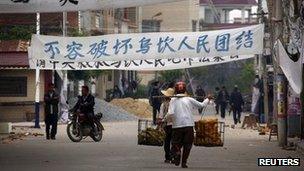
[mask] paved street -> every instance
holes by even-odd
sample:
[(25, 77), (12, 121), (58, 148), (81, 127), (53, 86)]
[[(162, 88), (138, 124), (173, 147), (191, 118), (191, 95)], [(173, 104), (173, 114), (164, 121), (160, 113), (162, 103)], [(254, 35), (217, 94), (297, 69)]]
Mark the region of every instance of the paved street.
[[(47, 141), (42, 137), (25, 138), (25, 140), (17, 141), (11, 144), (4, 144), (0, 145), (0, 160), (1, 170), (84, 170), (173, 170), (177, 168), (173, 165), (163, 163), (163, 149), (158, 147), (137, 146), (137, 122), (132, 121), (130, 122), (111, 122), (105, 123), (104, 141), (96, 143), (89, 138), (80, 143), (72, 143), (68, 138), (65, 132), (65, 126), (61, 125), (59, 129), (59, 134), (57, 140), (53, 141)], [(225, 146), (221, 148), (216, 148), (194, 147), (189, 160), (189, 170), (256, 170), (261, 168), (257, 167), (257, 158), (262, 157), (301, 157), (302, 167), (279, 168), (275, 167), (263, 167), (262, 170), (303, 170), (304, 156), (294, 151), (284, 151), (277, 147), (277, 142), (267, 142), (268, 136), (262, 136), (258, 135), (257, 131), (249, 130), (227, 128), (226, 133)]]

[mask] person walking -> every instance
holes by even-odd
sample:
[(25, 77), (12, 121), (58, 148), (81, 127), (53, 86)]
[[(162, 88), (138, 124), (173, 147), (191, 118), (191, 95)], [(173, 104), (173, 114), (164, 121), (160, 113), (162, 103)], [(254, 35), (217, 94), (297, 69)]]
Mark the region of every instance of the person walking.
[(225, 86), (223, 86), (217, 98), (217, 100), (220, 106), (221, 116), (222, 119), (225, 119), (226, 110), (227, 106), (227, 102), (229, 99), (229, 95), (227, 91)]
[[(178, 82), (175, 86), (175, 92), (177, 97), (172, 98), (169, 105), (168, 116), (169, 120), (172, 119), (172, 150), (171, 150), (173, 157), (173, 162), (176, 166), (180, 166), (180, 160), (182, 157), (182, 161), (181, 168), (188, 168), (187, 163), (188, 158), (191, 150), (194, 138), (194, 129), (193, 131), (194, 124), (193, 113), (193, 109), (203, 108), (209, 103), (209, 99), (204, 100), (204, 102), (199, 102), (191, 97), (187, 97), (186, 92), (186, 82)], [(181, 148), (183, 148), (183, 152), (181, 155)]]
[[(195, 93), (196, 96), (199, 96), (195, 99), (198, 100), (196, 101), (203, 102), (206, 96), (206, 94), (202, 87), (200, 86), (201, 85), (197, 86)], [(200, 114), (202, 112), (202, 108), (200, 108), (198, 110)]]
[(160, 110), (161, 103), (161, 99), (160, 98), (156, 98), (153, 96), (160, 96), (161, 94), (159, 88), (159, 83), (158, 81), (154, 81), (156, 82), (152, 83), (149, 93), (149, 102), (150, 104), (153, 108), (153, 124), (156, 125), (156, 117)]
[(221, 88), (217, 87), (216, 86), (214, 94), (215, 100), (214, 101), (215, 105), (216, 115), (220, 114), (219, 113), (219, 105), (220, 107), (219, 103), (218, 98), (220, 90), (220, 89)]
[[(50, 139), (55, 140), (56, 138), (57, 131), (58, 113), (59, 96), (56, 92), (56, 90), (54, 84), (49, 84), (49, 88), (48, 92), (44, 95), (45, 107), (45, 116), (46, 134), (46, 139)], [(50, 128), (51, 130), (51, 135), (50, 132)]]
[(242, 107), (244, 104), (243, 98), (241, 92), (239, 90), (237, 85), (236, 84), (232, 93), (231, 92), (230, 100), (230, 104), (232, 108), (233, 114), (234, 124), (236, 125), (237, 123), (241, 123), (241, 117)]
[(173, 88), (169, 88), (166, 90), (161, 91), (161, 92), (165, 97), (165, 98), (160, 108), (160, 111), (158, 117), (159, 125), (163, 124), (165, 133), (166, 133), (164, 144), (165, 158), (165, 163), (171, 163), (172, 158), (171, 149), (172, 130), (172, 121), (168, 120), (167, 120), (169, 105), (171, 98), (169, 97), (174, 96), (174, 90)]

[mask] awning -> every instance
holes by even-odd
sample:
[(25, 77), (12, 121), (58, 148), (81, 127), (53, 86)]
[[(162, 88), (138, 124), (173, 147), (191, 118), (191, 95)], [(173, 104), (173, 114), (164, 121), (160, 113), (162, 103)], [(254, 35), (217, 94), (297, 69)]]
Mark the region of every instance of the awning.
[(26, 52), (0, 52), (0, 69), (28, 69), (29, 67), (28, 53)]

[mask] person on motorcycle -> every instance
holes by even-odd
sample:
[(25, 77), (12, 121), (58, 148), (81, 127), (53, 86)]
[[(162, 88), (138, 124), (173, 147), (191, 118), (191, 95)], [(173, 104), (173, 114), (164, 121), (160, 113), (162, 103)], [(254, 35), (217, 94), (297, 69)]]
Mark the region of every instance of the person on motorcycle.
[(94, 96), (89, 93), (89, 89), (88, 86), (82, 86), (82, 96), (79, 96), (76, 105), (73, 107), (72, 111), (77, 112), (83, 113), (87, 118), (91, 126), (93, 131), (96, 133), (94, 123), (94, 110), (95, 100)]

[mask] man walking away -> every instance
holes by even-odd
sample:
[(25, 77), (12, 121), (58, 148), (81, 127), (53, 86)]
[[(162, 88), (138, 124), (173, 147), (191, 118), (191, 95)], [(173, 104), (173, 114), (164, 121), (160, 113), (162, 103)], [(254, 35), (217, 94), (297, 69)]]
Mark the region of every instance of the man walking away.
[(152, 96), (160, 96), (159, 83), (158, 81), (154, 81), (156, 82), (152, 83), (151, 88), (149, 92), (149, 100), (150, 104), (153, 108), (153, 124), (156, 125), (156, 118), (157, 114), (160, 110), (161, 103), (161, 99), (159, 98), (155, 98)]
[[(46, 134), (46, 139), (50, 139), (55, 140), (57, 132), (58, 113), (59, 95), (56, 93), (54, 84), (49, 84), (49, 89), (47, 93), (46, 93), (44, 97), (45, 105), (45, 116)], [(51, 136), (50, 133), (50, 127), (51, 129)]]
[[(194, 138), (194, 129), (193, 131), (194, 124), (193, 113), (193, 109), (203, 108), (209, 103), (209, 99), (204, 100), (202, 103), (190, 97), (187, 97), (186, 92), (186, 84), (183, 82), (178, 82), (175, 86), (175, 91), (178, 97), (172, 98), (169, 105), (168, 117), (172, 119), (172, 152), (175, 165), (179, 167), (181, 157), (182, 155), (182, 168), (187, 168), (187, 160), (189, 156), (192, 146)], [(183, 152), (181, 156), (181, 148), (183, 148)]]
[(225, 114), (227, 105), (227, 101), (229, 100), (229, 95), (225, 87), (226, 86), (223, 86), (221, 91), (220, 91), (217, 99), (219, 103), (221, 112), (221, 118), (223, 119), (225, 118)]
[[(195, 99), (198, 101), (201, 102), (205, 101), (204, 100), (206, 95), (205, 92), (201, 86), (199, 85), (196, 90), (195, 95), (199, 97)], [(198, 110), (200, 114), (202, 112), (202, 108), (200, 108)]]
[(218, 98), (220, 90), (220, 89), (221, 88), (217, 87), (215, 89), (214, 95), (215, 99), (214, 103), (215, 102), (216, 115), (220, 114), (219, 113), (219, 105), (220, 107)]
[(233, 114), (234, 124), (236, 125), (238, 122), (241, 123), (240, 118), (241, 120), (242, 105), (243, 107), (244, 103), (241, 93), (238, 88), (236, 84), (232, 93), (231, 92), (230, 102), (231, 108), (232, 106)]

